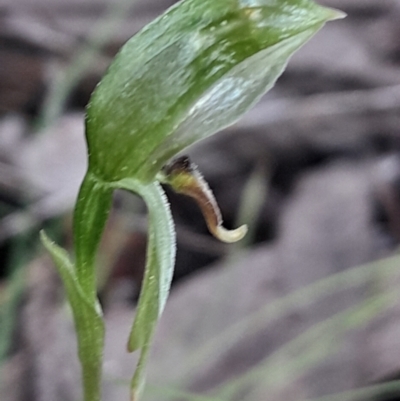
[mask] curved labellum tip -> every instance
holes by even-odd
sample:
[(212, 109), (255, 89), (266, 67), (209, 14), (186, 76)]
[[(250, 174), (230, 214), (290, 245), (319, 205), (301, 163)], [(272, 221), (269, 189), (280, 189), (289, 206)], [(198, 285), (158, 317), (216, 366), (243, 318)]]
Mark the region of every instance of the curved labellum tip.
[(213, 234), (215, 237), (222, 241), (227, 243), (231, 243), (236, 242), (244, 238), (248, 230), (247, 226), (246, 224), (241, 226), (236, 229), (230, 230), (228, 230), (221, 226), (218, 226)]
[(162, 169), (162, 174), (160, 177), (161, 182), (170, 185), (174, 191), (191, 197), (196, 201), (202, 212), (209, 230), (216, 238), (223, 242), (230, 243), (236, 242), (242, 239), (247, 234), (247, 226), (245, 225), (233, 230), (229, 230), (223, 227), (223, 223), (219, 207), (211, 190), (195, 164), (191, 162), (187, 156), (182, 156), (173, 160)]

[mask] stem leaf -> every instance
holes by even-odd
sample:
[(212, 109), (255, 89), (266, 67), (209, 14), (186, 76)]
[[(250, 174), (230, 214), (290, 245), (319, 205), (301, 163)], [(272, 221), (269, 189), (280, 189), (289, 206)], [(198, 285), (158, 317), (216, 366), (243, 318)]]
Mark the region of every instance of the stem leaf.
[(104, 338), (104, 325), (100, 306), (96, 298), (89, 297), (85, 295), (75, 273), (75, 268), (70, 260), (66, 251), (48, 238), (44, 231), (41, 231), (40, 236), (43, 244), (50, 254), (57, 269), (63, 281), (67, 297), (72, 309), (78, 340), (79, 356), (83, 370), (83, 376), (85, 400), (100, 401), (100, 389), (101, 373)]

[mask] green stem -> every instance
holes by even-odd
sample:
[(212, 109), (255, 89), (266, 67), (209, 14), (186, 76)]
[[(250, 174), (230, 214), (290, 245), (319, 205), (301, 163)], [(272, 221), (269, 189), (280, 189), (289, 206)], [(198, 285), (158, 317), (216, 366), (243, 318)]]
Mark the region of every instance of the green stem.
[(84, 296), (94, 308), (80, 310), (75, 308), (75, 321), (77, 332), (79, 354), (82, 370), (82, 378), (85, 401), (100, 401), (102, 365), (104, 342), (104, 324), (101, 317), (102, 313), (97, 297), (95, 260), (97, 251), (111, 206), (113, 189), (88, 171), (82, 183), (78, 197), (74, 214), (74, 224), (75, 272), (77, 280)]
[(74, 213), (74, 241), (76, 264), (76, 270), (77, 278), (82, 289), (86, 296), (96, 297), (96, 279), (95, 260), (97, 251), (108, 215), (111, 207), (112, 195), (113, 189), (107, 184), (98, 179), (95, 175), (88, 171), (82, 183), (79, 193)]
[[(78, 353), (82, 371), (82, 380), (84, 397), (84, 401), (100, 401), (101, 397), (101, 388), (102, 366), (104, 343), (104, 334), (105, 330), (100, 308), (100, 306), (94, 310), (86, 310), (82, 307), (79, 313), (74, 312), (74, 318), (76, 329), (78, 344)], [(78, 309), (73, 308), (75, 312)], [(80, 304), (75, 307), (79, 308)]]

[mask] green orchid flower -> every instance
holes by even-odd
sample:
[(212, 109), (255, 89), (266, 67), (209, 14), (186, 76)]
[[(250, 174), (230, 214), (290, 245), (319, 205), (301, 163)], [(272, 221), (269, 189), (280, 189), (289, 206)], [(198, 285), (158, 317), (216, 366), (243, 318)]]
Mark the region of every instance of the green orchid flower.
[(117, 55), (91, 97), (86, 113), (86, 135), (88, 150), (88, 169), (79, 192), (74, 214), (74, 261), (42, 232), (42, 241), (51, 254), (64, 282), (73, 313), (77, 333), (85, 401), (100, 401), (101, 366), (104, 341), (104, 325), (96, 293), (95, 266), (96, 253), (111, 206), (112, 194), (115, 189), (126, 189), (142, 197), (147, 204), (149, 215), (149, 232), (146, 269), (136, 315), (128, 342), (128, 351), (140, 350), (141, 354), (131, 387), (131, 400), (137, 400), (144, 383), (144, 370), (154, 329), (166, 302), (172, 278), (175, 254), (175, 234), (169, 207), (160, 182), (195, 199), (202, 210), (210, 230), (217, 238), (231, 243), (242, 238), (246, 231), (246, 226), (230, 231), (223, 228), (221, 214), (210, 189), (196, 167), (186, 157), (170, 160), (185, 148), (233, 123), (270, 89), (284, 69), (291, 55), (313, 36), (327, 21), (344, 17), (341, 12), (320, 6), (309, 0), (184, 0), (172, 7), (128, 41)]

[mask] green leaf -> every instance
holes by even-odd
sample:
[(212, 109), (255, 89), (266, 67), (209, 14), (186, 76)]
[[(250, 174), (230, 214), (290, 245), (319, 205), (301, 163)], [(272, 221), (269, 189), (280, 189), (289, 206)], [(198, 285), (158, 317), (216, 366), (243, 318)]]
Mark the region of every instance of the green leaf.
[(100, 306), (96, 298), (90, 298), (85, 295), (77, 279), (74, 266), (69, 259), (67, 252), (49, 239), (43, 231), (40, 234), (42, 243), (50, 254), (56, 266), (64, 284), (68, 300), (72, 309), (78, 340), (79, 356), (83, 371), (83, 382), (84, 386), (85, 400), (97, 401), (100, 400), (100, 393), (101, 373), (104, 338), (104, 325)]
[(89, 164), (95, 174), (109, 182), (132, 176), (143, 182), (150, 182), (163, 165), (174, 155), (184, 148), (234, 122), (264, 93), (271, 87), (282, 72), (290, 56), (329, 20), (342, 17), (337, 11), (319, 6), (309, 0), (185, 0), (171, 8), (127, 42), (113, 62), (92, 96), (87, 113), (86, 132), (89, 149)]

